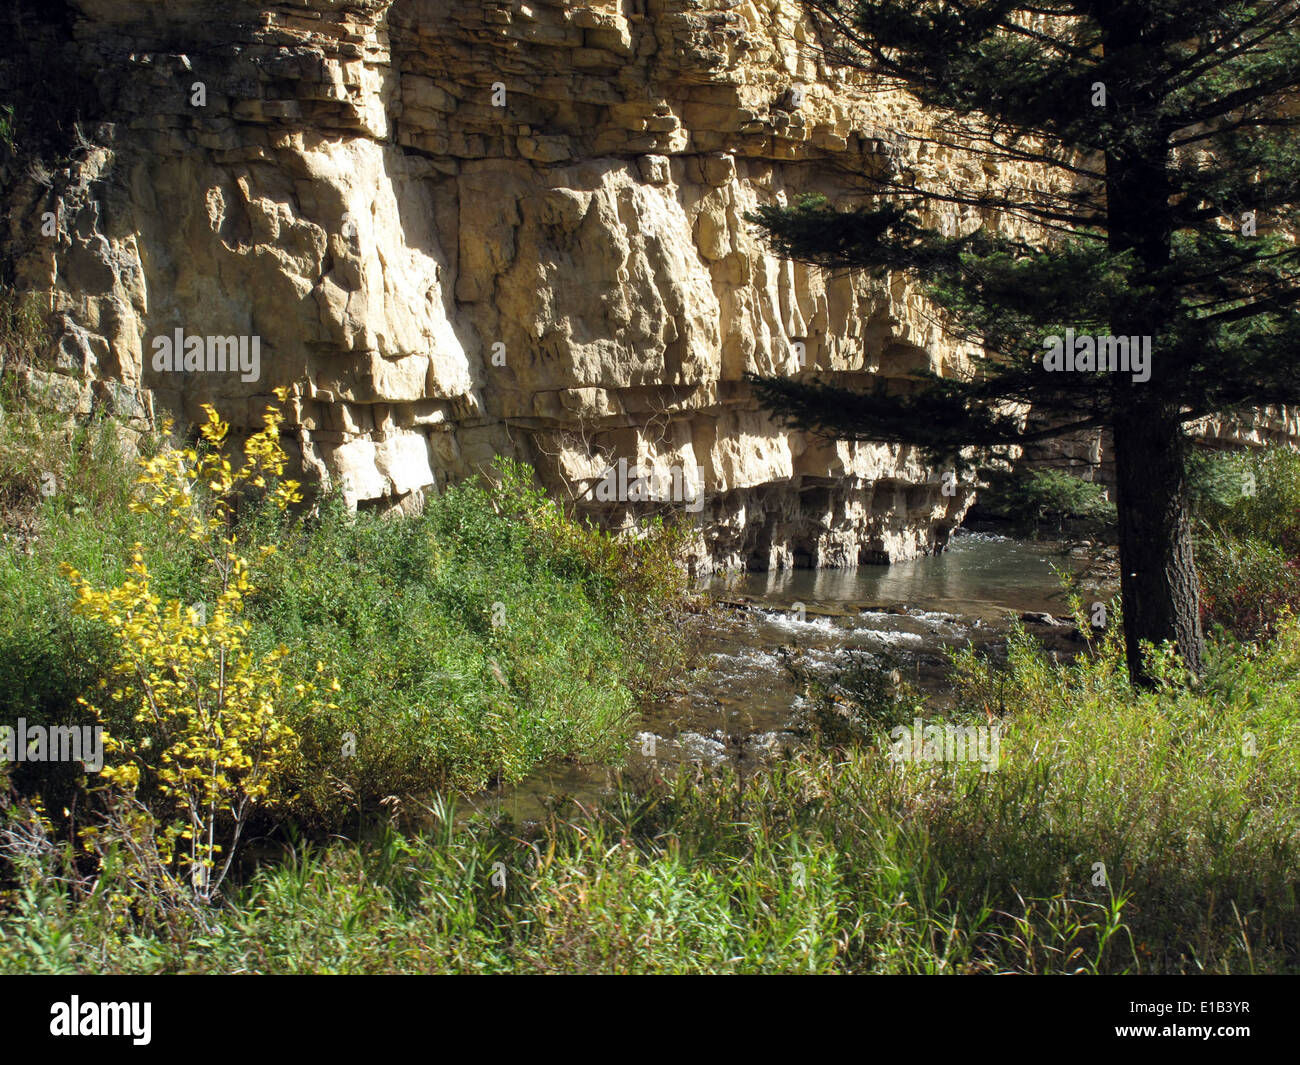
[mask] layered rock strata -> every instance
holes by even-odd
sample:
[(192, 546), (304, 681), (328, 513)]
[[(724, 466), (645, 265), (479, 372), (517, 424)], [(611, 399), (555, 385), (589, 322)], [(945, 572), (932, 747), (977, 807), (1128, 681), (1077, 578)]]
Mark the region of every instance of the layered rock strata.
[[(937, 327), (931, 307), (900, 278), (828, 273), (775, 258), (744, 219), (757, 206), (819, 193), (851, 205), (866, 174), (941, 172), (956, 180), (984, 178), (972, 165), (904, 139), (926, 121), (907, 99), (826, 62), (796, 4), (766, 0), (298, 0), (294, 2), (85, 0), (21, 2), (6, 26), (33, 78), (44, 68), (67, 80), (50, 106), (77, 99), (79, 143), (27, 173), (9, 175), (6, 250), (17, 286), (39, 293), (56, 337), (44, 369), (30, 371), (72, 409), (106, 408), (143, 426), (169, 413), (191, 424), (210, 401), (244, 430), (254, 427), (275, 386), (289, 387), (292, 442), (304, 471), (359, 506), (405, 509), (506, 454), (530, 460), (552, 491), (615, 527), (655, 510), (685, 514), (696, 524), (695, 566), (849, 566), (906, 558), (940, 547), (970, 499), (906, 448), (831, 442), (783, 427), (754, 403), (744, 373), (814, 374), (846, 386), (898, 386), (918, 366), (951, 374), (965, 359)], [(673, 490), (646, 500), (602, 480), (618, 462)], [(973, 221), (956, 213), (939, 220), (952, 231)]]

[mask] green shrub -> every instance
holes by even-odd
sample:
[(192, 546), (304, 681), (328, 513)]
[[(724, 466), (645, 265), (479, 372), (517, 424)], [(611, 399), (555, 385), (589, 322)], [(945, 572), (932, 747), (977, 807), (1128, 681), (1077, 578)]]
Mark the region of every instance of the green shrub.
[(7, 152), (12, 154), (16, 151), (14, 108), (11, 104), (2, 104), (0, 108), (0, 146), (4, 147)]
[(1115, 504), (1108, 499), (1103, 486), (1054, 470), (986, 470), (981, 473), (987, 487), (980, 489), (978, 501), (980, 508), (988, 514), (1010, 521), (1021, 531), (1037, 533), (1042, 526), (1054, 527), (1058, 532), (1067, 530), (1101, 532), (1116, 523)]
[(1259, 453), (1217, 452), (1195, 454), (1189, 464), (1189, 483), (1195, 508), (1197, 564), (1202, 584), (1202, 610), (1206, 625), (1221, 625), (1240, 639), (1252, 639), (1272, 633), (1283, 613), (1300, 611), (1300, 454), (1284, 448)]
[(921, 694), (902, 679), (902, 661), (887, 651), (874, 654), (859, 650), (847, 651), (844, 664), (829, 676), (809, 666), (799, 653), (782, 648), (778, 652), (783, 664), (803, 698), (802, 727), (820, 748), (833, 750), (874, 741), (881, 733), (901, 724), (910, 726), (914, 718), (926, 713), (920, 705)]
[(287, 674), (310, 678), (318, 660), (343, 681), (332, 715), (293, 723), (305, 742), (301, 780), (303, 809), (337, 818), (339, 804), (372, 806), (389, 795), (406, 796), (436, 789), (478, 789), (493, 780), (515, 781), (544, 762), (570, 757), (613, 758), (625, 742), (634, 704), (631, 682), (638, 677), (637, 656), (614, 610), (540, 551), (531, 531), (493, 509), (498, 493), (484, 485), (465, 485), (431, 501), (423, 516), (396, 520), (346, 512), (336, 501), (290, 532), (268, 565), (250, 609), (271, 641), (288, 646)]

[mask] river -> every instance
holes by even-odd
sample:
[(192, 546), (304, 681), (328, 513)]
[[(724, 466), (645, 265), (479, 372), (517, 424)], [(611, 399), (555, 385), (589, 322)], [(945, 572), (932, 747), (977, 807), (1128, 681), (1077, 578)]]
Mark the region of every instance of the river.
[[(805, 667), (830, 673), (852, 649), (887, 658), (934, 701), (943, 702), (949, 668), (945, 648), (971, 645), (996, 659), (1002, 656), (1009, 620), (1031, 612), (1067, 618), (1062, 626), (1031, 619), (1026, 626), (1051, 650), (1067, 655), (1078, 650), (1058, 570), (1078, 575), (1086, 600), (1107, 599), (1114, 593), (1112, 565), (1090, 561), (1088, 550), (1053, 542), (1016, 540), (992, 534), (958, 531), (944, 553), (906, 562), (847, 570), (794, 570), (715, 577), (703, 587), (714, 597), (715, 608), (690, 619), (687, 636), (695, 666), (679, 684), (642, 711), (625, 771), (670, 772), (682, 764), (758, 766), (795, 744), (801, 697), (778, 652), (783, 648), (798, 652)], [(514, 786), (485, 792), (464, 804), (462, 814), (478, 812), (524, 820), (541, 816), (556, 796), (586, 801), (613, 784), (610, 766), (562, 765), (540, 772)]]

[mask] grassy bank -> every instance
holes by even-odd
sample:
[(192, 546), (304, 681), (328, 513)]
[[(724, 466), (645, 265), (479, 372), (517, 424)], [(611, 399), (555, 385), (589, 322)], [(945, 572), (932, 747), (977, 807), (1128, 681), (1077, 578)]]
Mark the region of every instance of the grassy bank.
[[(318, 661), (346, 680), (329, 714), (292, 722), (303, 738), (302, 760), (288, 790), (300, 792), (301, 811), (332, 817), (342, 796), (352, 805), (430, 787), (476, 788), (493, 779), (514, 781), (545, 761), (566, 757), (609, 758), (625, 739), (636, 694), (654, 682), (655, 654), (668, 655), (667, 597), (634, 596), (610, 575), (615, 567), (663, 566), (671, 596), (680, 585), (667, 556), (636, 555), (590, 530), (568, 527), (512, 468), (498, 486), (479, 483), (452, 489), (432, 502), (422, 516), (404, 521), (350, 514), (335, 500), (326, 500), (314, 515), (280, 521), (254, 514), (241, 531), (250, 555), (269, 542), (279, 547), (264, 565), (247, 606), (256, 648), (286, 647), (282, 668), (288, 683), (311, 677)], [(58, 567), (67, 562), (100, 587), (123, 582), (133, 542), (141, 541), (161, 598), (202, 605), (201, 558), (147, 516), (132, 515), (94, 490), (84, 498), (60, 492), (36, 504), (35, 535), (21, 549), (0, 552), (0, 720), (40, 724), (78, 720), (77, 698), (106, 674), (109, 650), (101, 630), (73, 613), (74, 596)], [(88, 466), (104, 455), (86, 439)], [(125, 494), (121, 485), (111, 483), (107, 495)], [(58, 469), (59, 485), (73, 482)], [(355, 748), (342, 754), (349, 734)]]
[(807, 752), (765, 773), (742, 779), (727, 773), (657, 782), (628, 780), (598, 811), (559, 809), (548, 826), (453, 826), (447, 809), (435, 811), (436, 829), (415, 839), (390, 833), (379, 843), (297, 847), (264, 866), (217, 911), (142, 925), (119, 899), (111, 875), (71, 900), (55, 879), (61, 859), (54, 851), (26, 860), (0, 939), (0, 967), (7, 971), (368, 972), (1293, 972), (1300, 944), (1295, 872), (1300, 844), (1300, 627), (1288, 621), (1267, 651), (1218, 648), (1202, 688), (1134, 694), (1122, 678), (1122, 659), (1112, 645), (1068, 668), (1051, 665), (1023, 635), (1014, 639), (1011, 670), (999, 680), (973, 659), (961, 664), (959, 719), (996, 720), (1003, 726), (998, 770), (984, 774), (977, 764), (892, 764), (882, 743)]

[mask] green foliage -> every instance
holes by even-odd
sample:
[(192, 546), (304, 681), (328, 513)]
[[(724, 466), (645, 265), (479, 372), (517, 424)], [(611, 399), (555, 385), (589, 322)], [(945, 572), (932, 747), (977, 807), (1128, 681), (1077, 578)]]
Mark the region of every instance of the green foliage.
[[(958, 656), (954, 713), (1001, 724), (1001, 758), (995, 773), (967, 763), (892, 764), (884, 734), (831, 752), (806, 751), (759, 774), (684, 774), (666, 781), (626, 781), (594, 810), (558, 809), (543, 826), (457, 822), (447, 805), (436, 805), (423, 835), (288, 850), (281, 861), (264, 864), (207, 926), (184, 914), (164, 923), (121, 918), (109, 905), (113, 882), (66, 891), (54, 879), (62, 871), (57, 847), (29, 846), (0, 922), (0, 972), (222, 972), (1233, 973), (1294, 972), (1300, 955), (1300, 910), (1293, 890), (1300, 834), (1300, 625), (1287, 621), (1269, 647), (1213, 645), (1200, 690), (1169, 683), (1138, 693), (1127, 683), (1119, 637), (1112, 629), (1070, 666), (1054, 665), (1022, 631), (1014, 635), (1004, 671), (971, 654)], [(7, 830), (19, 831), (25, 820), (11, 810)], [(504, 887), (492, 877), (497, 861), (506, 871)]]
[(1194, 467), (1193, 482), (1198, 485), (1196, 497), (1198, 516), (1207, 527), (1235, 537), (1254, 536), (1273, 544), (1291, 555), (1300, 555), (1300, 453), (1284, 448), (1256, 452), (1218, 452), (1199, 456)]
[(799, 653), (782, 648), (779, 652), (783, 665), (802, 694), (804, 727), (818, 747), (833, 750), (873, 741), (880, 733), (900, 724), (910, 724), (915, 716), (923, 716), (919, 693), (902, 678), (902, 662), (887, 651), (876, 654), (855, 650), (847, 651), (845, 664), (831, 676), (809, 666)]
[(0, 286), (0, 367), (10, 371), (16, 365), (26, 365), (38, 355), (45, 336), (39, 298), (33, 293), (22, 294), (6, 286)]
[(1116, 520), (1116, 508), (1101, 485), (1078, 478), (1058, 470), (990, 470), (983, 474), (988, 486), (979, 491), (979, 504), (981, 509), (1010, 521), (1019, 529), (1037, 534), (1044, 525), (1052, 527), (1063, 532), (1068, 525), (1074, 531), (1088, 530), (1101, 531), (1113, 526)]
[(0, 145), (11, 154), (16, 151), (15, 132), (15, 111), (12, 104), (1, 104), (0, 109)]
[(1206, 621), (1223, 626), (1239, 638), (1252, 639), (1273, 632), (1284, 613), (1300, 611), (1300, 454), (1283, 448), (1261, 453), (1213, 452), (1194, 455), (1188, 469), (1197, 520), (1197, 554), (1202, 583), (1202, 603)]
[(333, 712), (293, 723), (305, 743), (299, 800), (302, 812), (336, 820), (343, 805), (372, 807), (389, 795), (406, 796), (437, 787), (474, 790), (493, 780), (514, 781), (545, 762), (568, 757), (613, 758), (626, 741), (636, 684), (648, 681), (631, 638), (651, 638), (629, 618), (621, 589), (606, 588), (592, 571), (579, 574), (567, 540), (556, 541), (525, 523), (516, 509), (506, 513), (504, 488), (464, 484), (429, 502), (423, 516), (400, 520), (348, 513), (336, 502), (327, 503), (316, 517), (286, 532), (249, 609), (272, 638), (290, 649), (283, 667), (289, 676), (310, 675), (318, 658), (346, 682)]

